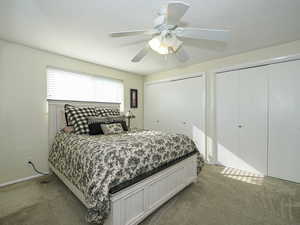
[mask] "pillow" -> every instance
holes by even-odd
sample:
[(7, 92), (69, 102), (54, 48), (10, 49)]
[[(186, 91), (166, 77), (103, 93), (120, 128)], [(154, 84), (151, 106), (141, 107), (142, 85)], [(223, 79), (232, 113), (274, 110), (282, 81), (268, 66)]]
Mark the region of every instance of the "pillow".
[(124, 131), (128, 131), (128, 129), (127, 125), (125, 121), (125, 116), (116, 116), (112, 117), (90, 117), (88, 118), (89, 134), (91, 135), (95, 135), (104, 134), (101, 128), (101, 124), (117, 123), (121, 123), (122, 127)]
[(101, 124), (101, 128), (104, 134), (118, 134), (123, 132), (124, 131), (122, 127), (121, 123), (111, 123), (109, 124)]
[(95, 135), (104, 134), (101, 128), (101, 124), (103, 123), (107, 123), (111, 122), (106, 118), (108, 117), (89, 117), (88, 119), (89, 135)]
[(119, 116), (120, 114), (120, 113), (119, 109), (105, 108), (96, 108), (97, 117), (98, 116), (104, 117), (113, 116)]
[(70, 124), (70, 119), (68, 117), (66, 111), (64, 114), (65, 118), (66, 126), (72, 126), (71, 122)]
[(69, 123), (73, 125), (75, 134), (89, 134), (88, 119), (88, 117), (97, 115), (96, 111), (94, 107), (84, 107), (80, 108), (67, 104), (64, 106), (67, 117), (69, 121)]

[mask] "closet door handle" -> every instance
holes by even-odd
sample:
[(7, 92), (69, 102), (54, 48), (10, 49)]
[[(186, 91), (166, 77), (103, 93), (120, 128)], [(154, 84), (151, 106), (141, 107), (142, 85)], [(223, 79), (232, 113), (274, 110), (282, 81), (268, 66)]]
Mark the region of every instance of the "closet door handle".
[(239, 128), (243, 128), (245, 126), (241, 125), (236, 126)]

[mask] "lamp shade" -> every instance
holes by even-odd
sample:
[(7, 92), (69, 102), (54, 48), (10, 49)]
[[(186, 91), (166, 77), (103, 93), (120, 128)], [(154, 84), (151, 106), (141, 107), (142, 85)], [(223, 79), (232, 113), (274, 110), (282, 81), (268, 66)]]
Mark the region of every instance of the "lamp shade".
[(168, 48), (167, 47), (162, 45), (162, 40), (161, 36), (156, 36), (153, 38), (148, 42), (151, 48), (155, 51), (160, 54), (168, 54), (169, 52)]
[(158, 35), (152, 38), (148, 43), (151, 48), (156, 52), (160, 54), (164, 55), (176, 52), (178, 49), (182, 44), (182, 42), (181, 41), (177, 39), (175, 35), (174, 35), (169, 34), (164, 36), (162, 35)]

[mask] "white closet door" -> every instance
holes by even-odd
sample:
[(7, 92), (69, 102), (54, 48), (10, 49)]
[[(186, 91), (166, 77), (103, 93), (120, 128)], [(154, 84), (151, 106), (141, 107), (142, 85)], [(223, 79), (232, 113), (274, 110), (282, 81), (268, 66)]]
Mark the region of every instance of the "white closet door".
[(268, 140), (267, 136), (268, 132), (268, 78), (265, 67), (258, 67), (254, 68), (239, 71), (240, 80), (239, 91), (239, 119), (241, 128), (239, 128), (239, 140), (241, 152), (241, 158), (244, 162), (240, 165), (240, 169), (262, 174), (267, 175), (267, 150), (268, 146), (267, 142)]
[(239, 90), (239, 77), (238, 72), (234, 71), (229, 73), (224, 74), (220, 74), (216, 76), (216, 90), (217, 96), (216, 100), (217, 122), (217, 132), (218, 136), (217, 153), (217, 159), (219, 164), (229, 167), (237, 168), (241, 164), (239, 144), (239, 129), (237, 129), (239, 122), (239, 100), (238, 96)]
[(160, 86), (150, 84), (152, 85), (145, 85), (144, 90), (144, 128), (148, 129), (157, 130), (161, 130), (160, 125), (161, 104), (160, 97), (161, 96), (160, 91), (161, 90)]
[(181, 133), (187, 135), (194, 140), (200, 151), (204, 153), (205, 149), (205, 81), (204, 77), (195, 77), (186, 79), (150, 84), (146, 84), (144, 90), (145, 95), (144, 126), (147, 129), (152, 129), (175, 133)]
[(269, 175), (275, 177), (293, 181), (300, 182), (300, 162), (299, 164), (300, 156), (300, 61), (292, 61), (290, 62), (276, 64), (269, 67), (270, 90), (269, 111), (270, 112), (269, 119)]
[(224, 73), (217, 76), (217, 122), (218, 148), (217, 157), (220, 164), (226, 166), (261, 174), (267, 174), (267, 76), (262, 67)]

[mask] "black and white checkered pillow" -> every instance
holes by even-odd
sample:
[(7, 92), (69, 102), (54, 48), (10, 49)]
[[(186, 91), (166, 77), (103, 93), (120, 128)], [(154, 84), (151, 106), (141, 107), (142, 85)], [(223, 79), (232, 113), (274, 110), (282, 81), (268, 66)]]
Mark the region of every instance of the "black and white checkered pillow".
[(71, 123), (74, 127), (75, 133), (78, 134), (89, 134), (88, 119), (88, 117), (94, 116), (98, 116), (94, 107), (84, 107), (80, 108), (67, 104), (64, 106), (66, 114)]
[(106, 117), (115, 116), (119, 116), (120, 114), (120, 113), (119, 109), (105, 108), (96, 108), (97, 116)]

